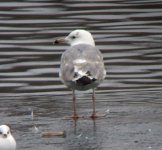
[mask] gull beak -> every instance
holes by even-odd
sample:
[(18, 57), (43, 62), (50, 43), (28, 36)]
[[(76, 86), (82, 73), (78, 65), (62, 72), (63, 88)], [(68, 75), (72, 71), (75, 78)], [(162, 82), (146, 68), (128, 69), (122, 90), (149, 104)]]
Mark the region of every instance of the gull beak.
[(56, 39), (53, 43), (55, 44), (53, 45), (58, 44), (62, 44), (67, 43), (67, 42), (66, 38), (60, 38)]

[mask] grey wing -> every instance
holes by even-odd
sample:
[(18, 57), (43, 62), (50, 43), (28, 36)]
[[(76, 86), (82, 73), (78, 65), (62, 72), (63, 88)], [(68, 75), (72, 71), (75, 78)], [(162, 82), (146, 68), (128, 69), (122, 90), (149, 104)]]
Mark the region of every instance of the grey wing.
[(60, 76), (63, 81), (72, 81), (74, 74), (74, 66), (72, 62), (70, 61), (66, 62), (65, 59), (64, 60), (62, 56), (61, 63), (60, 72)]
[(75, 77), (77, 73), (78, 73), (80, 77), (86, 74), (97, 80), (102, 80), (105, 78), (106, 72), (104, 67), (103, 58), (100, 51), (96, 48), (92, 46), (88, 45), (80, 44), (81, 45), (74, 46), (70, 48), (66, 51), (63, 54), (61, 60), (61, 78), (65, 81), (72, 81)]
[(103, 80), (105, 77), (106, 73), (104, 64), (102, 55), (100, 51), (95, 47), (88, 45), (81, 45), (79, 46), (82, 51), (83, 49), (83, 60), (84, 58), (86, 59), (86, 63), (81, 65), (81, 70), (83, 70), (83, 72), (88, 72), (90, 76), (91, 76), (97, 80)]

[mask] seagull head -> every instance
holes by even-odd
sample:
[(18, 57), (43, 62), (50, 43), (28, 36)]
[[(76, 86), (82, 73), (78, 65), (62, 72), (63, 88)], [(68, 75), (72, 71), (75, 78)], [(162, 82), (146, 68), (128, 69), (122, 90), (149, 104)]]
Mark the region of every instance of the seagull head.
[(7, 138), (9, 134), (10, 135), (11, 134), (10, 129), (7, 125), (1, 125), (0, 128), (0, 136), (3, 136), (1, 137)]
[(56, 39), (54, 43), (57, 44), (62, 43), (66, 43), (72, 46), (79, 44), (88, 44), (94, 46), (95, 46), (95, 43), (92, 35), (89, 31), (80, 29), (76, 30), (75, 30), (70, 33), (67, 37), (63, 38)]

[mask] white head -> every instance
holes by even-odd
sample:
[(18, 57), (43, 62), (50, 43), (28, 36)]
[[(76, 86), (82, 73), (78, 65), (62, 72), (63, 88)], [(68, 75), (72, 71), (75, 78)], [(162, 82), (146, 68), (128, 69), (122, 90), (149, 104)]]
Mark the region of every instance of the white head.
[(67, 43), (71, 45), (72, 46), (79, 44), (88, 44), (94, 46), (95, 46), (95, 43), (93, 38), (90, 32), (85, 30), (79, 29), (77, 30), (75, 30), (70, 33), (67, 37), (64, 38), (66, 39), (58, 39), (54, 42), (57, 43)]
[(1, 125), (0, 128), (0, 150), (2, 149), (3, 150), (15, 150), (16, 148), (16, 142), (14, 138), (11, 134), (10, 129), (7, 125)]
[(4, 137), (5, 138), (6, 138), (11, 134), (10, 129), (7, 125), (1, 125), (0, 128), (0, 136)]
[(72, 46), (79, 44), (83, 44), (81, 43), (88, 44), (94, 46), (95, 46), (95, 43), (93, 38), (90, 32), (89, 32), (85, 30), (75, 30), (71, 32), (65, 39), (69, 45), (70, 44)]

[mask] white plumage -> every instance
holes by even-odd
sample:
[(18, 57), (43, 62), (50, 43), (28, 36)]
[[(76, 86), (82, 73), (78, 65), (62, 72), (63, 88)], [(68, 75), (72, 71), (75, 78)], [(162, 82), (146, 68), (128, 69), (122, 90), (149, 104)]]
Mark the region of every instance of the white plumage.
[(10, 128), (6, 125), (1, 125), (0, 128), (0, 150), (15, 150), (16, 148), (16, 142), (14, 138), (11, 133)]

